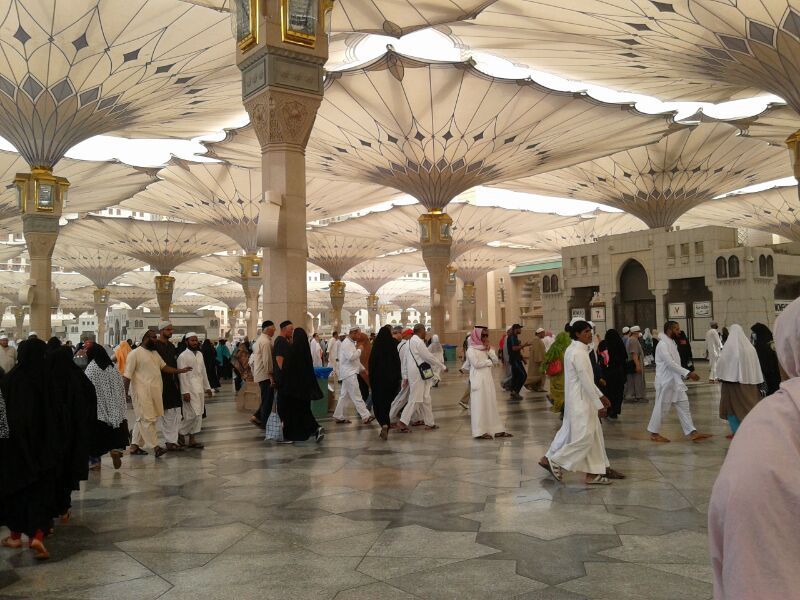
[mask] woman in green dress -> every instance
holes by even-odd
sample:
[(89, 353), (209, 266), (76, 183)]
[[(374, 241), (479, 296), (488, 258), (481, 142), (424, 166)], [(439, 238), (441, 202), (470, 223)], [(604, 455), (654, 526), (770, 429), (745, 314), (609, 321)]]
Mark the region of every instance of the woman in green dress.
[(561, 414), (563, 418), (564, 406), (564, 378), (563, 361), (564, 353), (571, 343), (570, 335), (563, 331), (558, 334), (550, 347), (545, 354), (545, 358), (542, 364), (542, 373), (548, 375), (550, 384), (550, 388), (549, 397), (553, 404), (551, 411)]

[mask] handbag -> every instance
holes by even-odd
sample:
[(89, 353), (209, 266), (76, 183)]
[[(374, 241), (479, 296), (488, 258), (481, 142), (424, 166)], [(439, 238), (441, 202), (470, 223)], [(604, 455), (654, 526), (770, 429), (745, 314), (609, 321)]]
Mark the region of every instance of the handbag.
[(562, 359), (558, 359), (554, 360), (549, 363), (546, 370), (546, 374), (551, 377), (559, 375), (563, 370), (563, 366)]
[(265, 440), (272, 440), (278, 442), (283, 440), (282, 426), (279, 415), (273, 411), (268, 418), (265, 427)]
[(426, 362), (418, 363), (411, 350), (411, 346), (409, 341), (409, 351), (418, 369), (423, 380), (429, 380), (433, 378), (434, 374), (430, 364)]

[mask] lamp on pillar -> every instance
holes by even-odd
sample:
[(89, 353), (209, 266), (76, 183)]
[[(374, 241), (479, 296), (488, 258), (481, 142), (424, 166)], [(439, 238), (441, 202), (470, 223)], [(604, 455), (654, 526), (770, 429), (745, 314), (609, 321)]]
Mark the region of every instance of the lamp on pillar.
[(450, 261), (450, 251), (452, 244), (452, 237), (451, 232), (452, 220), (450, 216), (440, 211), (431, 211), (420, 216), (418, 221), (423, 260), (429, 272), (431, 295), (431, 330), (439, 334), (444, 333), (445, 317), (445, 297), (449, 280), (448, 268)]
[(464, 282), (462, 293), (463, 295), (463, 305), (465, 325), (469, 328), (474, 328), (476, 319), (475, 282)]
[(160, 313), (161, 320), (168, 320), (173, 296), (175, 281), (175, 277), (164, 275), (157, 275), (154, 279), (156, 290), (156, 295)]
[(15, 336), (18, 340), (23, 338), (24, 324), (24, 319), (26, 312), (24, 306), (16, 306), (12, 308), (12, 312), (14, 316), (15, 322)]
[(261, 258), (254, 254), (248, 254), (239, 258), (241, 270), (241, 281), (246, 300), (246, 306), (248, 311), (247, 328), (247, 333), (248, 339), (253, 340), (255, 339), (258, 326), (258, 300), (261, 287), (263, 274), (262, 273), (263, 262)]
[(791, 151), (793, 172), (796, 179), (800, 177), (800, 129), (786, 139), (786, 144)]
[(97, 342), (102, 345), (105, 343), (106, 323), (106, 318), (110, 295), (109, 289), (100, 288), (93, 291), (93, 304), (98, 323)]
[(332, 2), (326, 0), (300, 3), (286, 0), (241, 0), (233, 3), (235, 34), (238, 45), (237, 64), (242, 72), (242, 98), (261, 147), (264, 200), (259, 217), (258, 241), (270, 266), (270, 282), (264, 282), (264, 313), (302, 323), (306, 322), (306, 259), (307, 255), (305, 149), (322, 98), (324, 66), (328, 56), (328, 42), (325, 30), (326, 15), (332, 8)]
[(54, 176), (49, 168), (33, 168), (30, 173), (18, 173), (14, 181), (17, 191), (19, 209), (22, 215), (24, 233), (30, 260), (30, 277), (32, 288), (30, 308), (30, 327), (46, 339), (50, 337), (51, 329), (51, 281), (52, 255), (58, 235), (59, 222), (66, 200), (69, 183), (66, 178)]
[(377, 294), (369, 294), (367, 297), (368, 327), (373, 330), (375, 329), (376, 319), (378, 314), (379, 306), (379, 298)]
[(342, 281), (338, 280), (330, 283), (330, 298), (332, 309), (331, 314), (333, 331), (341, 331), (342, 310), (344, 305), (346, 284)]

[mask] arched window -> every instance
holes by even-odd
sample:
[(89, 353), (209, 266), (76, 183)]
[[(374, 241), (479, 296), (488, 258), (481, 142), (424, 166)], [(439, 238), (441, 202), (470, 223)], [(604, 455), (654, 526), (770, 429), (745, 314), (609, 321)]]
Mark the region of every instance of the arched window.
[(759, 274), (762, 278), (767, 276), (767, 263), (766, 256), (762, 254), (759, 257)]
[(718, 257), (716, 261), (716, 275), (717, 279), (722, 279), (728, 277), (727, 268), (727, 263), (724, 257)]
[(738, 257), (734, 256), (730, 256), (728, 260), (728, 269), (729, 277), (733, 278), (737, 278), (740, 276), (739, 261)]
[(768, 277), (773, 277), (774, 275), (774, 260), (772, 255), (766, 257), (766, 273)]
[(542, 282), (542, 292), (545, 293), (549, 293), (550, 291), (550, 280), (549, 276), (544, 276)]
[(558, 292), (559, 290), (559, 283), (557, 275), (553, 274), (551, 277), (551, 292)]

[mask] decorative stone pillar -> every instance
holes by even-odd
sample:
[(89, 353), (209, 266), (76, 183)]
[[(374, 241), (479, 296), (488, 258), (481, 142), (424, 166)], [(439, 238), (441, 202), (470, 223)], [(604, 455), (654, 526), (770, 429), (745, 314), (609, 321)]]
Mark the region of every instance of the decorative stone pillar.
[(405, 308), (402, 308), (400, 314), (400, 323), (404, 328), (409, 322), (409, 310)]
[(225, 337), (232, 340), (238, 320), (237, 315), (237, 310), (229, 308), (227, 313), (228, 321), (228, 333)]
[(330, 283), (330, 298), (332, 309), (331, 314), (331, 318), (333, 330), (341, 331), (342, 311), (345, 299), (345, 293), (346, 283), (340, 280), (337, 280)]
[(311, 333), (315, 333), (319, 331), (321, 324), (321, 316), (317, 315), (318, 316), (313, 317), (312, 322), (313, 320), (313, 332)]
[(378, 316), (379, 306), (379, 297), (375, 294), (369, 294), (367, 298), (368, 326), (371, 331), (374, 331), (376, 328), (376, 321)]
[(445, 332), (445, 314), (447, 297), (448, 271), (452, 241), (451, 231), (452, 219), (445, 213), (438, 211), (422, 214), (419, 218), (420, 241), (423, 260), (429, 272), (431, 300), (431, 332), (441, 335)]
[(247, 336), (249, 340), (255, 340), (258, 327), (259, 310), (258, 309), (258, 300), (262, 284), (262, 272), (263, 262), (261, 258), (254, 254), (248, 254), (239, 258), (241, 273), (241, 282), (246, 299), (246, 304), (249, 315), (247, 319)]
[[(325, 30), (326, 14), (333, 6), (329, 1), (299, 3), (282, 0), (250, 0), (232, 3), (237, 43), (237, 63), (242, 73), (242, 97), (262, 152), (262, 187), (265, 197), (259, 213), (258, 244), (264, 248), (264, 257), (270, 267), (269, 281), (264, 280), (263, 313), (276, 322), (288, 319), (301, 324), (307, 321), (307, 300), (306, 261), (307, 257), (305, 148), (322, 98), (324, 65), (328, 57), (328, 42)], [(242, 5), (250, 8), (242, 13)]]
[(24, 319), (26, 312), (24, 307), (20, 306), (16, 306), (11, 309), (14, 316), (15, 322), (15, 330), (14, 334), (16, 339), (24, 339)]
[(159, 306), (161, 320), (168, 320), (173, 297), (174, 290), (175, 278), (167, 275), (159, 275), (154, 278), (156, 292), (157, 302)]
[(18, 173), (15, 178), (15, 184), (17, 191), (18, 207), (22, 215), (24, 234), (30, 259), (30, 274), (28, 296), (30, 307), (30, 329), (36, 331), (41, 339), (49, 339), (51, 332), (51, 284), (52, 254), (58, 237), (59, 223), (70, 182), (66, 178), (53, 176), (51, 169), (33, 167), (30, 173)]
[[(663, 327), (668, 319), (667, 308), (665, 305), (665, 296), (669, 290), (666, 289), (653, 289), (652, 292), (655, 298), (656, 306), (656, 318), (657, 322), (656, 325), (659, 329), (659, 334), (663, 333)], [(618, 327), (622, 327), (622, 324), (617, 324)]]
[(462, 291), (464, 316), (466, 328), (470, 329), (474, 328), (476, 321), (476, 311), (475, 288), (474, 282), (465, 282)]
[(106, 342), (105, 336), (106, 332), (106, 319), (110, 296), (109, 290), (104, 288), (98, 288), (93, 291), (94, 302), (93, 304), (97, 320), (97, 337), (96, 342), (102, 345)]

